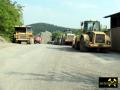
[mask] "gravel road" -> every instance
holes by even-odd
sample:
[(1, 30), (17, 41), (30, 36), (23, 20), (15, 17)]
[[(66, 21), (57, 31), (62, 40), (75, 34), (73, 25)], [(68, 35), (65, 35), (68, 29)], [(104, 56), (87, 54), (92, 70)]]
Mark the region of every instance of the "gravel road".
[(73, 49), (69, 46), (64, 46), (48, 45), (44, 44), (38, 45), (40, 44), (34, 45), (26, 45), (8, 44), (6, 45), (0, 45), (0, 90), (120, 90), (120, 85), (119, 83), (119, 88), (115, 89), (102, 89), (98, 88), (98, 81), (99, 77), (106, 76), (120, 77), (120, 54), (111, 52), (109, 53), (103, 53), (89, 52), (83, 53), (79, 51), (77, 51)]

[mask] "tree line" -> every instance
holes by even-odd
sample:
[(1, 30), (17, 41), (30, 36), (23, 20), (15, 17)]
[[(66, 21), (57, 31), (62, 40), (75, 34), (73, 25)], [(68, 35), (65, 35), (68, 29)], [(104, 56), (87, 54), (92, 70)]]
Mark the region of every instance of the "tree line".
[(46, 23), (35, 23), (28, 26), (32, 26), (32, 27), (34, 34), (34, 35), (38, 34), (42, 32), (48, 31), (52, 33), (55, 32), (64, 32), (68, 30), (72, 30), (72, 28), (68, 28), (55, 25)]
[(23, 24), (22, 13), (22, 6), (16, 2), (12, 2), (11, 0), (0, 0), (0, 36), (4, 36), (2, 37), (9, 39), (11, 38), (11, 34), (12, 36), (14, 31), (14, 26), (18, 25), (22, 25)]

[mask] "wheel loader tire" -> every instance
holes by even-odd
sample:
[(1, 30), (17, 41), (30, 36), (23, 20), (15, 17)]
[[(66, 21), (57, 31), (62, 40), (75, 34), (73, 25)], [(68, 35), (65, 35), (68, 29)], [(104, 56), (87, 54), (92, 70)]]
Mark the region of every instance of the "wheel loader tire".
[(75, 44), (74, 48), (77, 50), (77, 45)]
[(78, 41), (75, 45), (75, 49), (78, 50), (80, 50), (79, 43)]
[(75, 48), (75, 45), (72, 45), (72, 48)]
[(84, 39), (83, 36), (80, 40), (80, 51), (84, 52), (88, 51), (88, 49), (85, 45)]

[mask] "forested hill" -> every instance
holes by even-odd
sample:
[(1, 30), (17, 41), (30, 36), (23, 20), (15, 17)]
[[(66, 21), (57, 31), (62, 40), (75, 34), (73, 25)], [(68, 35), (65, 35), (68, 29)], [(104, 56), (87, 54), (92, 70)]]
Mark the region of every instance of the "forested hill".
[(32, 26), (33, 31), (35, 35), (40, 33), (41, 32), (48, 31), (53, 32), (58, 31), (62, 31), (63, 32), (67, 30), (72, 30), (74, 29), (62, 27), (51, 24), (43, 23), (34, 23), (36, 24), (31, 24), (28, 26)]

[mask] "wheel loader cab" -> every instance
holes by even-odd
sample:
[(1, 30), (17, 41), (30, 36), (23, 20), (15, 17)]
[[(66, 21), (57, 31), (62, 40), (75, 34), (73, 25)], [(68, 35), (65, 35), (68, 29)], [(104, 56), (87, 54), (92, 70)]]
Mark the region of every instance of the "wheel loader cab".
[(98, 21), (85, 21), (81, 23), (81, 26), (84, 33), (94, 31), (100, 31), (100, 22)]

